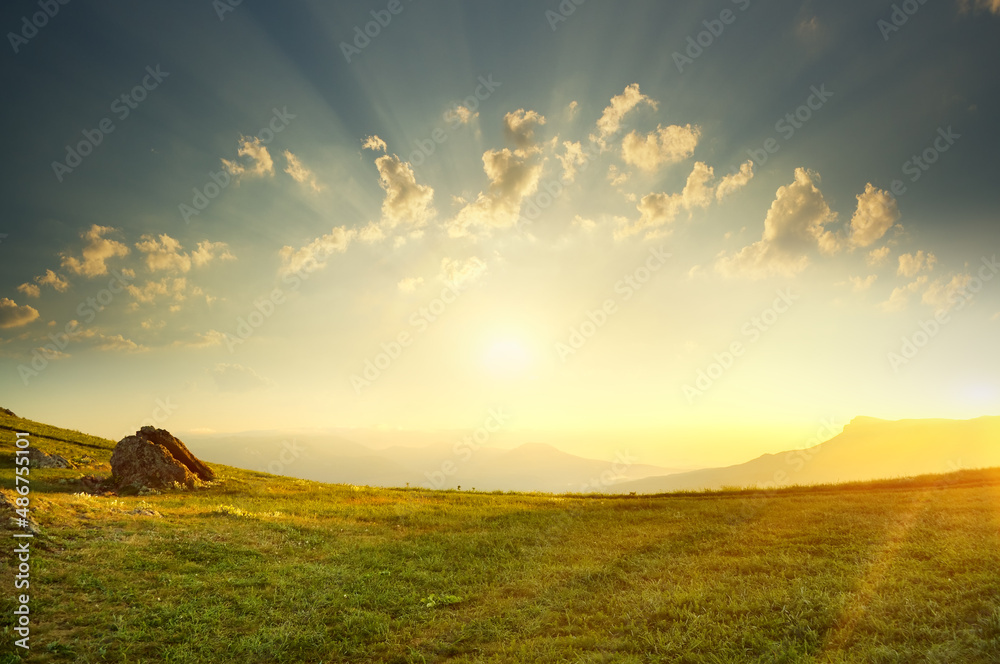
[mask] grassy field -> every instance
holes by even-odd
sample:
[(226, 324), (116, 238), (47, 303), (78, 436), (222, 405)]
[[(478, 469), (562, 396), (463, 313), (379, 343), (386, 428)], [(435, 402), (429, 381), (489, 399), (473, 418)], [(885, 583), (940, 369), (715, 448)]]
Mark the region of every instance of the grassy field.
[[(222, 481), (207, 489), (126, 498), (82, 495), (78, 476), (107, 473), (113, 442), (0, 415), (0, 485), (12, 496), (14, 430), (28, 430), (37, 448), (91, 464), (78, 470), (32, 470), (32, 510), (44, 534), (33, 543), (31, 567), (32, 648), (24, 660), (40, 662), (690, 662), (937, 662), (1000, 663), (1000, 470), (964, 471), (949, 475), (834, 487), (621, 497), (376, 489), (315, 483), (213, 465)], [(20, 661), (13, 643), (12, 536), (3, 530), (0, 663)]]

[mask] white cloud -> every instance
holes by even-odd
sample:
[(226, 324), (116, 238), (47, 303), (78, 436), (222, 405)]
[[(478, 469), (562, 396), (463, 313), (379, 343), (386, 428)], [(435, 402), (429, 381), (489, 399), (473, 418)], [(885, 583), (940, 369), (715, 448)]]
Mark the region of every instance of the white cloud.
[(716, 264), (717, 271), (731, 275), (740, 274), (755, 278), (776, 274), (790, 276), (800, 273), (809, 263), (809, 252), (814, 249), (829, 253), (837, 249), (838, 243), (833, 234), (824, 227), (835, 221), (837, 216), (830, 208), (816, 184), (819, 180), (818, 174), (802, 168), (796, 168), (794, 182), (779, 188), (765, 219), (762, 238), (731, 256), (721, 256)]
[(920, 290), (927, 283), (928, 279), (926, 275), (920, 277), (905, 286), (894, 288), (890, 295), (889, 299), (880, 304), (885, 311), (899, 311), (905, 308), (909, 300), (910, 295)]
[(913, 277), (923, 270), (931, 271), (936, 263), (936, 256), (932, 253), (926, 253), (922, 250), (918, 250), (916, 253), (912, 254), (907, 253), (899, 256), (897, 274), (906, 277)]
[(631, 225), (626, 218), (618, 223), (614, 234), (616, 239), (622, 239), (646, 231), (645, 239), (664, 236), (665, 231), (662, 227), (673, 222), (681, 212), (707, 208), (715, 197), (716, 189), (713, 185), (714, 177), (714, 170), (702, 162), (696, 162), (693, 167), (682, 192), (673, 194), (657, 193), (648, 194), (641, 199), (637, 207), (640, 213), (639, 219)]
[(391, 228), (401, 224), (414, 228), (422, 228), (436, 212), (432, 206), (434, 191), (430, 186), (417, 184), (414, 173), (410, 165), (395, 155), (385, 155), (376, 159), (375, 163), (380, 176), (380, 185), (386, 193), (382, 207), (383, 221)]
[(752, 161), (747, 161), (741, 165), (740, 169), (737, 173), (729, 174), (723, 177), (716, 190), (716, 197), (718, 201), (722, 201), (727, 196), (738, 191), (748, 184), (754, 175)]
[(563, 145), (565, 152), (561, 155), (557, 154), (556, 157), (562, 165), (563, 171), (562, 179), (568, 182), (573, 182), (577, 173), (577, 167), (587, 163), (588, 158), (584, 153), (580, 142), (565, 141)]
[(297, 250), (290, 246), (285, 246), (279, 250), (279, 256), (281, 260), (280, 274), (285, 275), (298, 272), (304, 269), (308, 272), (325, 265), (325, 261), (332, 253), (344, 253), (357, 233), (342, 226), (333, 228), (331, 233), (323, 235)]
[(596, 224), (593, 220), (576, 215), (573, 220), (573, 225), (583, 230), (588, 232), (593, 230), (596, 228)]
[(616, 165), (613, 164), (609, 166), (607, 177), (610, 184), (615, 187), (619, 187), (625, 184), (630, 179), (631, 175), (630, 173), (622, 173)]
[(622, 158), (626, 163), (652, 173), (662, 166), (677, 163), (692, 156), (699, 141), (701, 131), (699, 127), (688, 124), (684, 126), (672, 125), (665, 127), (658, 125), (657, 130), (644, 136), (633, 130), (622, 141)]
[(948, 280), (938, 279), (929, 284), (922, 297), (922, 302), (937, 309), (948, 310), (964, 297), (968, 299), (969, 295), (959, 296), (968, 286), (972, 278), (971, 274), (955, 274)]
[(143, 235), (135, 245), (138, 250), (144, 254), (147, 267), (151, 272), (164, 271), (186, 273), (194, 266), (201, 266), (206, 265), (216, 258), (227, 261), (236, 259), (229, 251), (227, 243), (205, 241), (199, 242), (195, 251), (190, 253), (185, 253), (179, 241), (166, 234), (161, 234), (158, 238), (150, 235)]
[(535, 132), (539, 127), (545, 125), (546, 121), (545, 117), (532, 110), (527, 111), (523, 108), (506, 114), (503, 120), (503, 125), (506, 136), (519, 148), (525, 149), (533, 147), (536, 143)]
[(203, 348), (219, 346), (223, 344), (226, 338), (226, 334), (217, 330), (211, 329), (204, 333), (196, 333), (195, 340), (182, 345), (192, 348)]
[(578, 114), (579, 110), (579, 106), (578, 102), (574, 100), (569, 103), (565, 110), (566, 121), (571, 121), (575, 119)]
[(597, 122), (597, 133), (590, 136), (591, 141), (598, 143), (602, 150), (607, 149), (607, 139), (619, 131), (622, 121), (626, 115), (640, 104), (645, 103), (651, 106), (654, 110), (658, 108), (658, 103), (640, 92), (639, 84), (635, 83), (626, 87), (623, 93), (612, 98), (609, 105), (604, 110)]
[(487, 267), (486, 263), (477, 257), (471, 257), (464, 260), (459, 259), (443, 258), (441, 262), (441, 271), (439, 278), (458, 287), (462, 287), (473, 282), (483, 276), (487, 271)]
[(0, 298), (0, 328), (5, 329), (20, 327), (28, 324), (35, 320), (39, 317), (39, 311), (28, 305), (17, 305), (16, 302), (8, 298)]
[(287, 162), (287, 165), (284, 171), (292, 177), (298, 183), (307, 185), (316, 192), (322, 191), (325, 188), (319, 184), (314, 173), (302, 164), (301, 160), (288, 150), (285, 150), (283, 154)]
[(849, 281), (854, 291), (857, 292), (866, 291), (870, 289), (877, 279), (877, 275), (873, 274), (866, 277), (853, 276), (849, 277)]
[(375, 151), (387, 152), (387, 146), (386, 142), (376, 135), (366, 137), (362, 145), (363, 149)]
[(220, 392), (246, 392), (271, 386), (273, 382), (259, 375), (254, 369), (239, 364), (217, 363), (210, 371), (213, 379)]
[(133, 284), (128, 286), (127, 289), (137, 303), (151, 304), (161, 297), (166, 297), (178, 302), (185, 300), (187, 296), (187, 279), (183, 277), (165, 277), (158, 281), (148, 281), (140, 287)]
[(900, 214), (898, 210), (896, 201), (889, 192), (875, 188), (872, 184), (868, 183), (863, 193), (857, 196), (858, 206), (850, 222), (850, 232), (848, 242), (852, 248), (857, 247), (867, 247), (880, 240), (899, 218)]
[(413, 293), (418, 287), (422, 285), (424, 281), (422, 277), (406, 277), (398, 282), (397, 286), (400, 292), (407, 293)]
[(884, 246), (877, 249), (872, 250), (867, 254), (866, 261), (869, 266), (876, 266), (882, 264), (889, 255), (890, 254), (890, 250), (888, 246)]
[(96, 350), (131, 352), (143, 352), (148, 350), (148, 348), (129, 339), (120, 334), (111, 336), (100, 334), (98, 336), (98, 343), (94, 346)]
[(536, 193), (543, 165), (523, 150), (486, 150), (483, 156), (484, 170), (490, 181), (489, 190), (479, 194), (476, 200), (462, 208), (449, 223), (449, 236), (458, 237), (469, 235), (469, 229), (474, 227), (495, 228), (508, 228), (517, 224), (523, 199)]
[(30, 297), (38, 298), (41, 292), (40, 286), (50, 286), (58, 292), (64, 292), (69, 289), (70, 283), (50, 269), (47, 269), (44, 275), (37, 276), (33, 279), (35, 283), (24, 283), (17, 287), (17, 290)]
[(241, 136), (237, 153), (239, 157), (244, 157), (243, 162), (221, 159), (223, 166), (237, 181), (243, 177), (255, 177), (272, 176), (274, 172), (273, 161), (268, 150), (258, 137), (251, 137)]
[(92, 277), (107, 274), (108, 270), (106, 263), (110, 258), (127, 256), (130, 249), (125, 245), (117, 241), (108, 239), (104, 236), (118, 230), (111, 227), (105, 227), (94, 224), (80, 235), (86, 242), (79, 258), (64, 253), (61, 257), (61, 266), (74, 274)]

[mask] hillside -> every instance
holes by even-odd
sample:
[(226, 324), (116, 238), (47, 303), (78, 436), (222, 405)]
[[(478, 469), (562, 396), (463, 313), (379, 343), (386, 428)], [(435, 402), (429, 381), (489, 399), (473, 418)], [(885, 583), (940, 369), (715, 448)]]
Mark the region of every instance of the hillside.
[(970, 420), (925, 419), (889, 421), (859, 416), (851, 421), (840, 434), (812, 448), (765, 455), (742, 464), (646, 478), (616, 485), (615, 491), (646, 493), (756, 486), (763, 487), (860, 481), (1000, 466), (1000, 417), (982, 417)]
[[(11, 497), (14, 430), (28, 430), (36, 447), (89, 465), (80, 469), (32, 469), (32, 507), (42, 533), (31, 545), (31, 662), (392, 662), (958, 662), (980, 664), (998, 661), (1000, 636), (1000, 470), (982, 470), (847, 486), (646, 496), (554, 495), (384, 489), (315, 483), (211, 464), (220, 481), (209, 489), (131, 497), (87, 495), (76, 479), (83, 473), (106, 474), (112, 442), (0, 414), (0, 484)], [(0, 597), (0, 664), (19, 661), (13, 646), (12, 550), (6, 545), (0, 554), (5, 592)]]

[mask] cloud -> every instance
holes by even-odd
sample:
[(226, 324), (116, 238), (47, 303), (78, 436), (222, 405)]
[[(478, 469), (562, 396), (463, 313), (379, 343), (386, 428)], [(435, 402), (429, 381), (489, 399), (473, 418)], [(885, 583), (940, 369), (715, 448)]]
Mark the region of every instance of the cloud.
[(407, 293), (413, 293), (418, 287), (422, 285), (424, 281), (422, 277), (406, 277), (398, 282), (397, 286), (400, 292)]
[(684, 126), (672, 125), (665, 127), (658, 125), (657, 130), (644, 136), (633, 130), (622, 141), (622, 157), (625, 162), (648, 172), (654, 172), (662, 166), (677, 163), (693, 155), (701, 134), (699, 127), (688, 124)]
[(602, 150), (607, 149), (607, 139), (620, 130), (622, 121), (626, 115), (640, 104), (645, 103), (651, 106), (654, 110), (658, 108), (658, 103), (640, 92), (639, 84), (635, 83), (626, 87), (623, 93), (612, 98), (609, 105), (604, 110), (597, 122), (597, 134), (590, 134), (590, 139), (598, 144)]
[(298, 183), (307, 185), (317, 192), (322, 191), (324, 187), (317, 183), (315, 174), (309, 169), (303, 165), (299, 158), (286, 149), (283, 154), (287, 162), (287, 167), (283, 170), (292, 177)]
[(96, 350), (131, 352), (143, 352), (148, 350), (148, 348), (131, 340), (126, 338), (121, 334), (110, 336), (97, 334), (98, 342), (94, 347)]
[(366, 137), (362, 145), (363, 149), (375, 151), (387, 152), (387, 143), (376, 135)]
[(738, 191), (748, 184), (754, 175), (753, 168), (753, 162), (748, 160), (747, 162), (743, 163), (737, 173), (727, 175), (723, 177), (716, 190), (716, 197), (718, 201), (722, 201), (727, 196)]
[(923, 270), (931, 271), (936, 263), (936, 256), (932, 253), (925, 254), (924, 250), (919, 250), (914, 254), (904, 254), (899, 256), (897, 274), (901, 276), (910, 277), (914, 276)]
[(607, 177), (610, 184), (615, 187), (618, 187), (624, 184), (630, 179), (631, 175), (630, 173), (622, 173), (615, 164), (609, 166)]
[(441, 262), (441, 271), (439, 278), (458, 287), (462, 287), (482, 277), (487, 271), (487, 264), (476, 256), (463, 260), (459, 259), (443, 258)]
[(380, 226), (373, 222), (371, 222), (357, 231), (357, 239), (360, 241), (371, 244), (378, 242), (385, 239), (386, 235)]
[(344, 253), (357, 233), (342, 226), (333, 228), (331, 233), (323, 235), (297, 250), (287, 245), (278, 251), (281, 263), (278, 274), (285, 275), (298, 272), (304, 269), (308, 272), (319, 267), (325, 266), (325, 261), (332, 253)]
[(414, 173), (410, 165), (395, 155), (385, 155), (376, 159), (375, 163), (380, 176), (380, 185), (386, 193), (382, 208), (383, 221), (391, 228), (401, 224), (416, 228), (422, 228), (436, 212), (432, 205), (434, 192), (430, 186), (417, 184)]
[(165, 277), (158, 281), (148, 281), (140, 287), (133, 284), (128, 286), (127, 289), (137, 303), (151, 304), (161, 297), (167, 297), (176, 302), (184, 301), (187, 297), (187, 279), (183, 277)]
[(226, 261), (236, 259), (229, 251), (227, 243), (205, 241), (199, 242), (195, 251), (190, 253), (183, 252), (179, 241), (166, 234), (162, 234), (157, 237), (146, 234), (134, 245), (141, 253), (145, 254), (145, 261), (148, 268), (151, 272), (164, 271), (186, 273), (194, 266), (200, 267), (206, 265), (216, 258)]
[(579, 106), (578, 102), (574, 100), (569, 103), (566, 107), (565, 112), (566, 120), (571, 121), (575, 119), (578, 114), (579, 110)]
[(61, 277), (52, 270), (48, 269), (45, 274), (38, 276), (34, 278), (35, 283), (24, 283), (17, 287), (17, 290), (30, 297), (36, 298), (40, 296), (40, 286), (50, 286), (58, 292), (65, 292), (70, 287), (70, 283), (65, 279)]
[(273, 176), (274, 172), (273, 161), (268, 150), (262, 143), (260, 138), (241, 136), (237, 153), (239, 157), (244, 157), (243, 163), (221, 159), (223, 166), (238, 182), (243, 176), (256, 177)]
[(72, 355), (58, 349), (54, 345), (50, 344), (47, 346), (42, 346), (34, 349), (33, 353), (38, 353), (48, 360), (53, 360), (69, 358)]
[(956, 297), (967, 288), (972, 278), (971, 274), (955, 274), (948, 280), (938, 279), (929, 284), (922, 296), (922, 302), (941, 310), (948, 310), (963, 298)]
[(761, 278), (773, 274), (792, 276), (802, 271), (809, 263), (809, 252), (816, 248), (825, 253), (835, 252), (839, 245), (834, 235), (824, 227), (835, 221), (837, 216), (830, 208), (817, 186), (819, 175), (804, 168), (796, 168), (794, 183), (780, 187), (764, 221), (764, 230), (761, 240), (745, 247), (733, 256), (721, 256), (716, 264), (717, 270), (724, 274), (732, 275), (741, 274), (754, 278)]
[(866, 259), (867, 264), (871, 266), (881, 265), (891, 252), (888, 246), (884, 246), (880, 248), (872, 250), (867, 254)]
[(971, 10), (977, 12), (984, 11), (998, 15), (1000, 15), (1000, 0), (959, 0), (959, 9), (961, 13), (967, 13)]
[(596, 228), (596, 224), (593, 220), (576, 215), (573, 220), (572, 224), (577, 227), (587, 232), (594, 230)]
[(119, 242), (105, 238), (104, 236), (118, 230), (111, 227), (105, 227), (94, 224), (80, 235), (86, 241), (79, 258), (65, 253), (61, 255), (61, 266), (75, 274), (90, 277), (100, 276), (108, 273), (106, 262), (110, 258), (127, 256), (130, 250), (127, 246)]
[(487, 150), (483, 156), (484, 170), (490, 181), (489, 191), (479, 193), (476, 200), (462, 208), (448, 225), (449, 236), (456, 237), (468, 235), (470, 227), (508, 228), (517, 224), (523, 199), (536, 193), (543, 165), (523, 150), (505, 150)]
[(226, 334), (213, 329), (211, 329), (204, 333), (196, 333), (195, 340), (182, 345), (192, 348), (203, 348), (219, 346), (223, 344), (226, 338)]
[(273, 385), (272, 381), (261, 376), (252, 369), (239, 364), (217, 363), (210, 371), (212, 377), (220, 392), (229, 392), (242, 393), (265, 388)]
[(881, 303), (881, 307), (887, 311), (899, 311), (905, 308), (909, 300), (910, 294), (914, 293), (921, 289), (928, 281), (927, 276), (921, 276), (914, 281), (902, 287), (894, 288), (890, 295), (889, 299)]
[(880, 240), (899, 218), (900, 214), (898, 210), (896, 201), (889, 192), (875, 188), (872, 184), (868, 183), (863, 193), (857, 196), (857, 208), (850, 222), (850, 227), (848, 243), (852, 248), (867, 247)]
[(527, 111), (522, 108), (504, 115), (503, 124), (505, 135), (519, 148), (525, 149), (533, 147), (536, 143), (535, 132), (538, 127), (545, 125), (546, 121), (545, 117), (532, 110)]
[(588, 158), (583, 151), (581, 143), (577, 142), (565, 141), (563, 145), (565, 152), (561, 155), (557, 154), (556, 158), (562, 166), (563, 170), (563, 174), (562, 179), (568, 182), (573, 182), (577, 173), (577, 167), (588, 163)]
[(681, 212), (686, 211), (690, 213), (697, 209), (707, 208), (717, 196), (717, 189), (714, 184), (714, 170), (702, 162), (696, 162), (693, 167), (682, 192), (673, 194), (657, 193), (648, 194), (641, 199), (637, 207), (641, 217), (631, 225), (627, 219), (621, 218), (614, 233), (616, 239), (622, 239), (646, 230), (645, 239), (663, 236), (662, 227), (673, 222)]
[(849, 277), (849, 282), (855, 292), (865, 291), (870, 289), (877, 279), (877, 275), (873, 274), (863, 278), (856, 276)]
[(0, 328), (5, 329), (20, 327), (30, 323), (39, 317), (39, 311), (28, 305), (17, 305), (16, 302), (8, 298), (0, 298)]

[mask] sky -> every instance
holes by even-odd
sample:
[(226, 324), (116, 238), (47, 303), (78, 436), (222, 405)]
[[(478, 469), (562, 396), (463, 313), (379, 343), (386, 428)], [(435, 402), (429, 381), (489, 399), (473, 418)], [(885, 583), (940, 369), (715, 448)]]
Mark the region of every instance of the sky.
[(566, 451), (609, 459), (625, 448), (644, 463), (703, 465), (740, 462), (764, 452), (802, 446), (832, 421), (841, 426), (855, 416), (968, 418), (1000, 414), (1000, 279), (997, 175), (1000, 3), (990, 0), (887, 3), (519, 1), (469, 3), (416, 0), (353, 2), (191, 0), (166, 3), (16, 1), (0, 9), (5, 38), (2, 115), (9, 155), (0, 168), (0, 404), (26, 417), (117, 439), (146, 424), (192, 434), (269, 430), (353, 429), (362, 432), (472, 432), (490, 423), (495, 441), (551, 442)]

